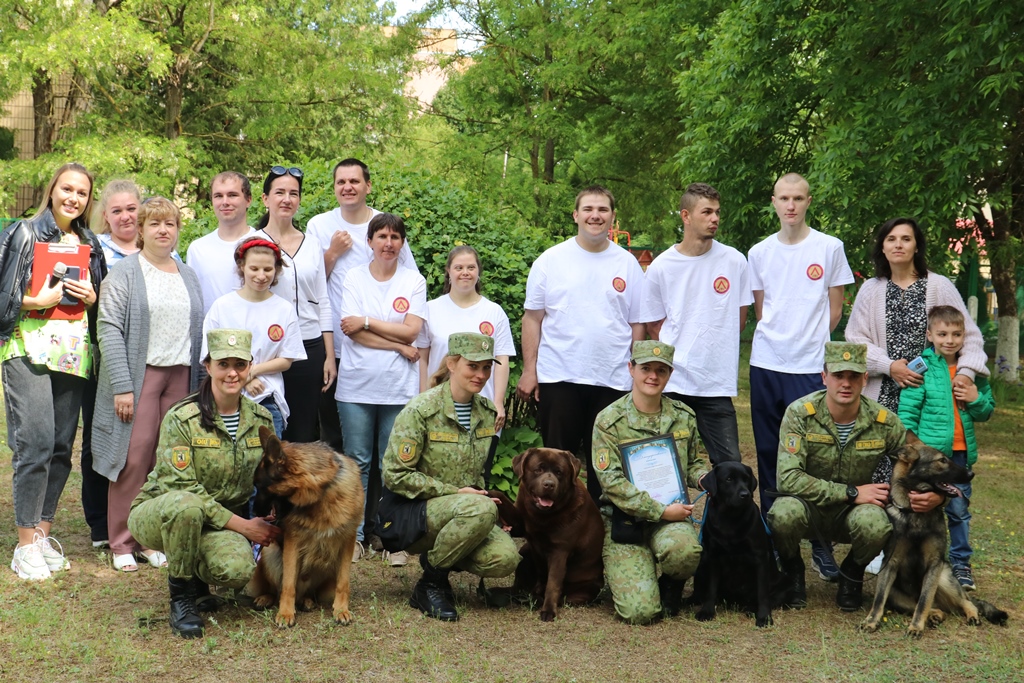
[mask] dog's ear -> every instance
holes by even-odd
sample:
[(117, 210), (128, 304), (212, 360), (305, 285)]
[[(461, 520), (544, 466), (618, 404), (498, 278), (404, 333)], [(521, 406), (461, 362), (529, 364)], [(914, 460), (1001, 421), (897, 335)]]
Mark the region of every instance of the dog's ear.
[(703, 478), (701, 482), (703, 489), (707, 492), (709, 496), (713, 497), (718, 493), (717, 488), (717, 478), (716, 474), (717, 468), (712, 468)]
[(909, 465), (916, 463), (920, 456), (919, 450), (915, 446), (908, 443), (908, 444), (900, 448), (897, 454), (897, 459)]
[(755, 476), (751, 467), (744, 465), (744, 469), (746, 473), (748, 485), (751, 492), (755, 491), (758, 486), (758, 482)]
[(517, 478), (522, 479), (524, 469), (526, 460), (538, 449), (535, 448), (531, 448), (514, 457), (512, 464), (513, 466), (513, 471)]
[(260, 426), (258, 431), (261, 447), (266, 450), (268, 441), (272, 438), (276, 439), (275, 433), (270, 429), (264, 426)]
[(922, 443), (918, 436), (912, 431), (907, 431), (906, 436), (906, 445), (914, 445)]
[(284, 453), (281, 442), (276, 436), (274, 432), (262, 425), (259, 429), (259, 437), (264, 453), (264, 457), (274, 462), (282, 462), (284, 459)]
[(580, 460), (573, 454), (567, 451), (561, 451), (564, 455), (564, 457), (573, 470), (573, 478), (574, 480), (578, 478), (581, 470), (582, 464)]

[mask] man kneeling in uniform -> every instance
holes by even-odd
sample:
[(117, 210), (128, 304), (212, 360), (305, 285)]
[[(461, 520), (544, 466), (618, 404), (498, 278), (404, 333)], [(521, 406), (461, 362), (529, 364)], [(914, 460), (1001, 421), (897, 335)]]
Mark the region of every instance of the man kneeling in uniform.
[[(904, 444), (907, 432), (897, 416), (861, 394), (867, 382), (867, 346), (862, 344), (827, 342), (825, 349), (824, 389), (801, 398), (789, 405), (781, 425), (777, 470), (778, 490), (784, 495), (773, 504), (767, 518), (789, 587), (788, 606), (798, 608), (806, 606), (804, 564), (800, 554), (800, 540), (820, 533), (825, 541), (850, 542), (851, 548), (841, 567), (836, 603), (844, 611), (855, 611), (862, 606), (862, 584), (865, 567), (883, 548), (893, 528), (884, 509), (889, 497), (889, 483), (871, 483), (873, 473), (881, 457), (895, 457), (895, 452)], [(915, 494), (914, 511), (930, 510), (943, 500), (937, 494)]]
[[(665, 505), (634, 485), (624, 472), (619, 449), (620, 444), (670, 434), (675, 444), (679, 471), (691, 487), (698, 488), (708, 468), (697, 456), (697, 433), (694, 413), (686, 405), (662, 395), (673, 369), (674, 346), (657, 341), (636, 341), (628, 368), (633, 379), (632, 392), (615, 401), (597, 415), (593, 435), (593, 466), (602, 490), (600, 505), (605, 527), (603, 554), (605, 576), (611, 591), (616, 613), (627, 622), (637, 624), (650, 623), (663, 612), (671, 617), (681, 609), (683, 585), (695, 572), (699, 562), (701, 549), (691, 518), (693, 505), (676, 502)], [(641, 529), (635, 543), (613, 541), (613, 506), (626, 515), (633, 517)], [(657, 578), (657, 565), (662, 569), (662, 577)]]

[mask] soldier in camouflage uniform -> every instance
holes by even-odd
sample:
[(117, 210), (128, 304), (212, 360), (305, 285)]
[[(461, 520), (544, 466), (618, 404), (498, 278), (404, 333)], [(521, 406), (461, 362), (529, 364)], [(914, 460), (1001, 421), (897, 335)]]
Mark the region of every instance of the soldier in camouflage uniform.
[[(169, 410), (162, 422), (154, 469), (133, 504), (127, 524), (134, 538), (147, 547), (163, 551), (167, 555), (171, 604), (170, 624), (174, 632), (186, 638), (202, 636), (205, 624), (198, 612), (195, 599), (209, 595), (208, 583), (242, 589), (256, 568), (249, 540), (264, 544), (276, 539), (280, 530), (262, 519), (244, 519), (253, 486), (254, 472), (263, 454), (258, 434), (260, 425), (274, 430), (269, 411), (240, 394), (249, 373), (251, 333), (244, 330), (219, 329), (207, 332), (209, 355), (204, 363), (209, 374), (200, 386), (199, 393), (185, 398)], [(233, 437), (223, 419), (238, 413), (237, 429)], [(203, 398), (208, 396), (207, 415), (203, 416)]]
[(906, 430), (896, 415), (861, 394), (867, 380), (867, 347), (862, 344), (827, 342), (825, 353), (825, 371), (821, 374), (826, 388), (799, 399), (788, 407), (781, 425), (777, 470), (778, 490), (792, 497), (778, 498), (766, 516), (782, 566), (790, 583), (789, 606), (798, 608), (806, 605), (804, 566), (800, 553), (800, 540), (819, 532), (827, 541), (851, 542), (851, 550), (841, 566), (836, 602), (845, 612), (860, 609), (864, 568), (883, 548), (892, 528), (884, 507), (888, 500), (888, 483), (872, 484), (872, 474), (882, 457), (891, 457), (905, 442)]
[[(506, 577), (515, 570), (520, 556), (511, 537), (497, 526), (498, 510), (494, 501), (485, 495), (486, 484), (483, 469), (495, 431), (496, 410), (493, 403), (479, 394), (490, 375), (492, 362), (496, 362), (493, 339), (485, 334), (458, 333), (449, 336), (449, 352), (446, 362), (450, 375), (447, 381), (414, 397), (396, 418), (384, 456), (382, 473), (385, 486), (394, 493), (408, 498), (426, 500), (426, 535), (406, 550), (419, 554), (424, 573), (414, 590), (410, 603), (431, 617), (447, 621), (457, 620), (458, 614), (453, 604), (448, 574), (451, 569), (466, 571), (481, 577)], [(470, 405), (468, 426), (460, 422), (455, 401)]]
[[(686, 405), (662, 395), (673, 368), (674, 347), (658, 341), (636, 341), (633, 346), (629, 371), (633, 378), (632, 392), (612, 403), (597, 416), (593, 434), (593, 464), (602, 492), (599, 503), (605, 525), (603, 555), (605, 576), (612, 593), (616, 613), (628, 623), (639, 624), (651, 622), (664, 611), (671, 616), (680, 610), (684, 582), (696, 572), (701, 550), (691, 518), (692, 506), (679, 503), (664, 505), (633, 485), (624, 472), (619, 449), (621, 443), (667, 434), (673, 435), (680, 469), (689, 487), (700, 488), (700, 480), (709, 469), (697, 456), (697, 433), (694, 413)], [(644, 524), (643, 544), (615, 543), (611, 538), (613, 505)], [(661, 579), (657, 578), (657, 565), (662, 569)]]

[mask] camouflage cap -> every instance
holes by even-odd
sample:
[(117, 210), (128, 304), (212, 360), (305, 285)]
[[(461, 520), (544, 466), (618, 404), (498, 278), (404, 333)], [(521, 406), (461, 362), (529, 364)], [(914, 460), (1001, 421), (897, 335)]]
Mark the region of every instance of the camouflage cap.
[(252, 361), (251, 347), (252, 335), (249, 330), (223, 328), (208, 330), (207, 335), (207, 346), (211, 360), (220, 360), (226, 358), (239, 358), (248, 361)]
[(634, 341), (631, 358), (637, 365), (654, 361), (663, 363), (671, 368), (674, 368), (673, 362), (675, 348), (671, 345), (658, 341), (652, 340)]
[(492, 360), (499, 363), (494, 353), (494, 339), (482, 333), (454, 333), (449, 336), (448, 343), (448, 356), (460, 356), (471, 361)]
[(867, 373), (867, 346), (863, 344), (844, 342), (826, 342), (825, 347), (825, 366), (829, 372), (838, 372), (849, 370), (860, 373)]

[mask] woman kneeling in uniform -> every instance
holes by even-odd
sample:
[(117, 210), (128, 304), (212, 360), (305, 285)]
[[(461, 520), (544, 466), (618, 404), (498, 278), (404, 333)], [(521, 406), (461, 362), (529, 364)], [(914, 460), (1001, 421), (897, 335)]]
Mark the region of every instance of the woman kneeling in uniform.
[[(682, 403), (661, 396), (673, 369), (674, 347), (657, 341), (636, 341), (628, 368), (633, 380), (632, 392), (612, 403), (597, 416), (593, 435), (593, 464), (602, 492), (600, 504), (606, 531), (603, 553), (605, 576), (612, 594), (616, 613), (627, 622), (639, 624), (652, 622), (663, 611), (670, 616), (680, 611), (684, 582), (696, 572), (701, 550), (696, 532), (690, 519), (693, 506), (676, 502), (664, 505), (633, 484), (623, 470), (619, 448), (620, 444), (663, 435), (673, 435), (679, 469), (689, 487), (700, 488), (700, 479), (709, 471), (697, 455), (697, 435), (695, 418), (691, 409)], [(643, 531), (636, 544), (612, 541), (612, 505), (641, 524)], [(657, 565), (661, 565), (662, 577), (657, 579)]]
[(171, 631), (185, 638), (202, 637), (205, 625), (195, 601), (209, 594), (209, 584), (242, 589), (256, 570), (250, 541), (266, 545), (278, 537), (280, 530), (262, 518), (246, 519), (244, 515), (253, 488), (254, 472), (263, 455), (258, 435), (259, 426), (274, 429), (270, 412), (242, 395), (251, 364), (251, 333), (245, 330), (217, 329), (207, 332), (208, 355), (203, 362), (208, 374), (196, 392), (171, 407), (162, 421), (155, 467), (133, 504), (127, 523), (132, 534), (143, 546), (164, 552), (168, 560)]
[(396, 418), (383, 460), (383, 484), (394, 494), (411, 499), (426, 500), (426, 533), (406, 550), (419, 554), (424, 576), (415, 586), (410, 604), (428, 616), (445, 621), (458, 620), (448, 576), (452, 569), (466, 571), (481, 577), (506, 577), (514, 571), (520, 558), (512, 538), (498, 527), (498, 510), (494, 500), (486, 495), (483, 469), (495, 431), (496, 408), (491, 401), (478, 395), (490, 377), (494, 357), (494, 340), (489, 336), (473, 333), (458, 333), (450, 335), (445, 365), (449, 379), (413, 398)]

